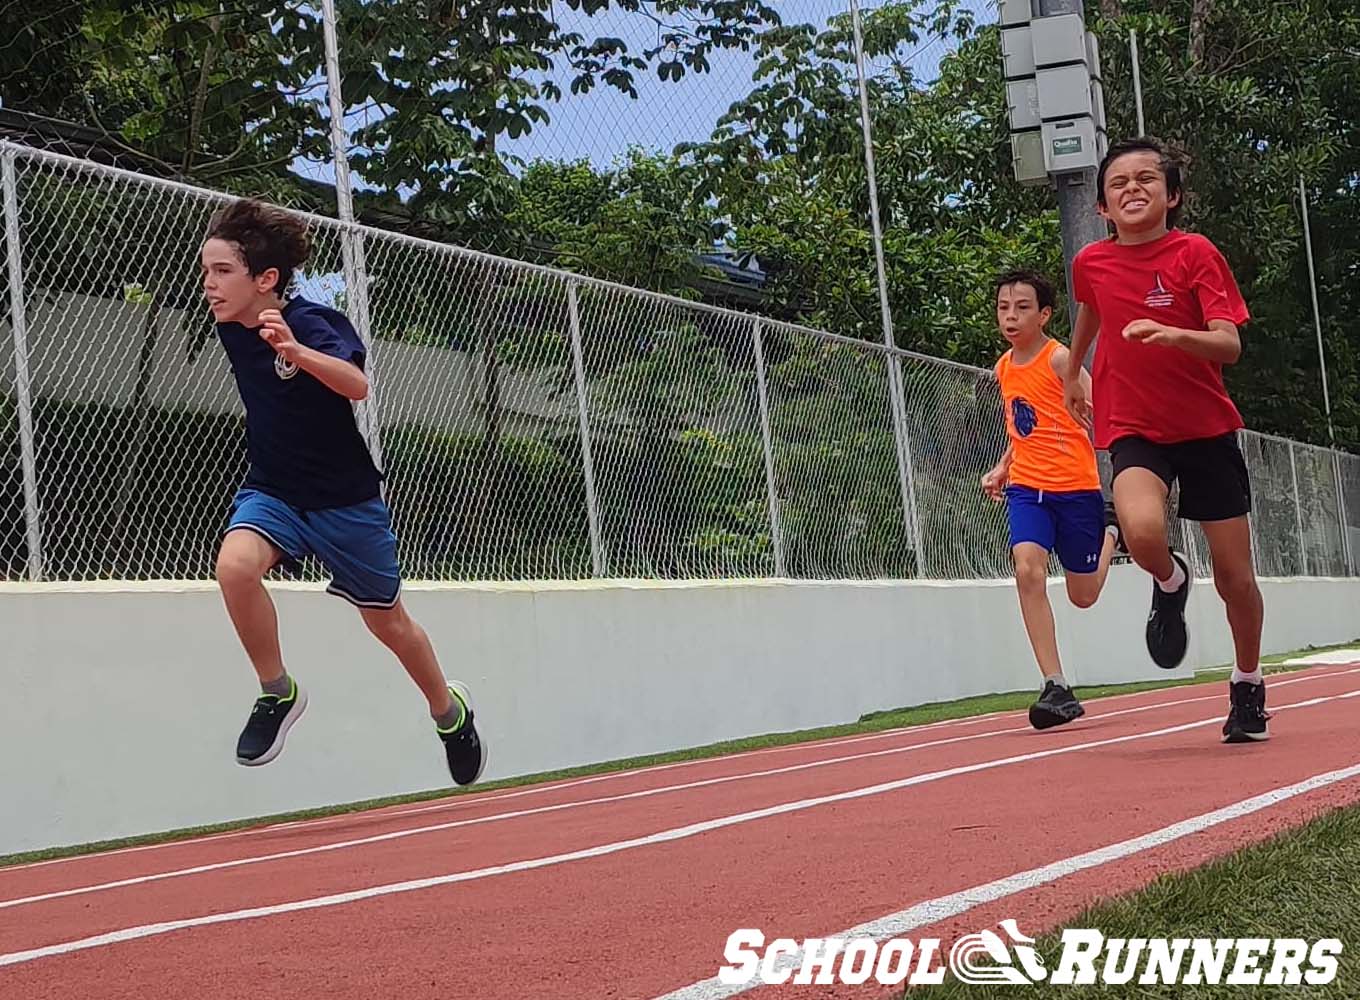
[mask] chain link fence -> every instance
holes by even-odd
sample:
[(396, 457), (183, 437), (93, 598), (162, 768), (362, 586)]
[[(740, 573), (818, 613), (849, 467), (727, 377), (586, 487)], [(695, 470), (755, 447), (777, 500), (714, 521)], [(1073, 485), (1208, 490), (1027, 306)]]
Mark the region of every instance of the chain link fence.
[[(984, 497), (978, 481), (1006, 446), (1002, 410), (993, 373), (784, 323), (309, 215), (315, 249), (296, 291), (349, 312), (370, 344), (373, 391), (359, 418), (386, 476), (406, 575), (419, 581), (639, 578), (979, 579), (1009, 575), (1003, 507)], [(210, 216), (224, 195), (1, 143), (5, 288), (0, 300), (0, 574), (9, 580), (209, 579), (231, 497), (245, 470), (244, 425), (235, 388), (200, 294), (197, 253)], [(1252, 533), (1260, 572), (1268, 576), (1353, 576), (1360, 537), (1360, 457), (1243, 431), (1256, 505)], [(1182, 523), (1178, 534), (1202, 570), (1210, 567), (1203, 533)], [(302, 575), (321, 580), (322, 568), (308, 564)]]

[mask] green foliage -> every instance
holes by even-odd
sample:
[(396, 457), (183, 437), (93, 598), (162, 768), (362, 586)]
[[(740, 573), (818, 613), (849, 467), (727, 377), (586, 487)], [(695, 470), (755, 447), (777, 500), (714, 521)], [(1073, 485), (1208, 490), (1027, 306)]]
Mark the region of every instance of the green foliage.
[[(842, 15), (826, 26), (788, 21), (776, 4), (743, 0), (558, 0), (577, 15), (633, 15), (657, 24), (656, 45), (634, 50), (618, 38), (566, 30), (551, 1), (339, 0), (345, 107), (362, 118), (351, 159), (369, 207), (401, 210), (428, 233), (638, 287), (694, 297), (703, 273), (694, 256), (720, 245), (754, 255), (768, 276), (766, 312), (865, 340), (882, 339), (850, 21)], [(1113, 0), (1087, 6), (1102, 46), (1112, 137), (1132, 134), (1134, 118), (1126, 31), (1139, 30), (1148, 128), (1185, 148), (1193, 160), (1188, 222), (1224, 248), (1254, 312), (1243, 361), (1229, 370), (1229, 384), (1251, 427), (1326, 442), (1296, 179), (1303, 176), (1311, 202), (1323, 328), (1338, 439), (1360, 446), (1360, 352), (1348, 320), (1360, 306), (1360, 14), (1352, 0)], [(287, 171), (296, 158), (325, 159), (327, 139), (318, 14), (308, 5), (98, 2), (27, 19), (13, 3), (1, 13), (0, 74), (9, 106), (79, 121), (202, 182), (307, 205), (318, 199)], [(864, 24), (889, 303), (898, 346), (988, 368), (1002, 349), (991, 315), (989, 276), (1008, 265), (1029, 264), (1062, 279), (1062, 253), (1051, 191), (1021, 188), (1011, 176), (997, 27), (980, 27), (956, 0), (888, 0), (866, 11)], [(635, 97), (642, 74), (669, 82), (708, 72), (715, 53), (745, 48), (756, 57), (751, 85), (710, 128), (699, 123), (668, 151), (633, 151), (606, 170), (580, 162), (517, 162), (506, 141), (551, 124), (557, 108), (604, 88)], [(405, 256), (402, 268), (375, 259), (374, 321), (380, 337), (487, 351), (491, 360), (536, 355), (563, 329), (562, 289), (476, 276), (466, 284), (488, 309), (461, 311), (445, 305), (450, 292)], [(71, 253), (49, 253), (41, 283), (115, 296), (132, 283), (170, 303), (193, 295), (192, 270), (169, 291), (153, 283), (172, 258), (192, 254), (193, 224), (170, 214), (131, 216), (94, 189), (35, 207), (29, 231), (62, 233)], [(634, 358), (647, 321), (615, 308), (606, 322), (587, 319), (586, 362), (592, 378)], [(936, 80), (919, 80), (910, 56), (939, 37), (956, 42)], [(67, 220), (94, 214), (114, 221), (74, 235)], [(1065, 335), (1066, 313), (1060, 309), (1053, 331)]]
[[(1350, 318), (1360, 303), (1360, 103), (1360, 10), (1349, 0), (1308, 0), (1284, 5), (1252, 0), (1220, 0), (1200, 5), (1207, 17), (1197, 22), (1190, 0), (1123, 0), (1121, 18), (1100, 25), (1108, 77), (1128, 79), (1127, 31), (1139, 30), (1148, 129), (1175, 143), (1191, 157), (1188, 224), (1214, 239), (1228, 256), (1256, 318), (1244, 334), (1244, 359), (1228, 372), (1230, 386), (1251, 427), (1327, 443), (1298, 189), (1301, 175), (1308, 188), (1331, 392), (1339, 442), (1360, 446), (1360, 370)], [(1113, 130), (1132, 132), (1135, 120), (1131, 87), (1106, 89)]]

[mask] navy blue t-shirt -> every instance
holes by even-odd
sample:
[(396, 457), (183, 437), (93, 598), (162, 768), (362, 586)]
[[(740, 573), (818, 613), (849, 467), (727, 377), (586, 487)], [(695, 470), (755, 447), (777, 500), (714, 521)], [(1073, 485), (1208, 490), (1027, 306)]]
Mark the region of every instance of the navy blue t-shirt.
[[(229, 323), (216, 326), (229, 359), (246, 412), (249, 471), (245, 485), (276, 497), (300, 509), (322, 509), (349, 506), (368, 501), (379, 494), (381, 476), (358, 429), (352, 403), (297, 366), (288, 365), (259, 334), (261, 328)], [(293, 298), (281, 310), (298, 343), (364, 368), (366, 353), (361, 340), (343, 313), (301, 298)]]

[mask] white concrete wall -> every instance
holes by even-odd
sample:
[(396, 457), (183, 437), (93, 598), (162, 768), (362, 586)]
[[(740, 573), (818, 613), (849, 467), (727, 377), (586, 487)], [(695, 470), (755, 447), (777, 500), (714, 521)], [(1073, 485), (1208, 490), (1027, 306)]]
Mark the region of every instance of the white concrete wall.
[[(691, 746), (736, 737), (853, 721), (867, 711), (1038, 686), (1010, 583), (789, 583), (769, 582), (430, 586), (408, 588), (408, 605), (430, 632), (450, 674), (470, 682), (490, 749), (489, 779)], [(40, 585), (0, 584), (0, 628), (6, 653), (0, 672), (0, 854), (169, 829), (440, 787), (449, 783), (423, 701), (392, 658), (368, 637), (349, 605), (304, 586), (276, 586), (289, 667), (310, 690), (311, 704), (279, 761), (258, 770), (235, 765), (234, 744), (257, 689), (211, 585)], [(1088, 613), (1069, 609), (1054, 583), (1066, 669), (1081, 684), (1163, 677), (1146, 658), (1142, 636), (1148, 596), (1146, 578), (1130, 567), (1116, 567), (1100, 604)], [(1360, 581), (1267, 581), (1267, 652), (1353, 639), (1360, 631)], [(1222, 608), (1208, 583), (1200, 585), (1192, 603), (1193, 653), (1179, 673), (1229, 660), (1230, 645)]]

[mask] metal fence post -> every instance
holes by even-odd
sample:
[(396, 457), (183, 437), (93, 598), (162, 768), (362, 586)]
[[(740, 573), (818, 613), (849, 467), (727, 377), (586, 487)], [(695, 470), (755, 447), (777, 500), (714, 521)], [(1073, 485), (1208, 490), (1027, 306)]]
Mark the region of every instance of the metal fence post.
[(1338, 504), (1338, 516), (1340, 527), (1342, 547), (1342, 553), (1346, 568), (1347, 575), (1351, 576), (1355, 575), (1355, 569), (1349, 537), (1348, 519), (1341, 461), (1342, 455), (1336, 448), (1329, 449), (1332, 457)]
[(906, 416), (905, 397), (899, 360), (895, 354), (895, 337), (887, 291), (886, 268), (877, 191), (876, 176), (861, 17), (858, 0), (850, 0), (864, 152), (870, 207), (870, 220), (874, 246), (883, 338), (886, 349), (893, 427), (903, 507), (905, 529), (916, 554), (918, 575), (924, 578), (927, 574), (925, 555), (918, 517), (914, 486), (915, 482)]
[(1289, 445), (1293, 489), (1296, 511), (1296, 523), (1300, 553), (1302, 561), (1302, 575), (1308, 577), (1308, 563), (1301, 509), (1301, 495), (1298, 483), (1294, 441), (1290, 440)]
[(25, 520), (28, 554), (27, 567), (29, 580), (37, 582), (43, 579), (43, 557), (40, 510), (37, 480), (35, 446), (27, 337), (27, 322), (21, 249), (15, 153), (6, 150), (0, 163), (2, 176), (12, 330), (14, 340), (16, 404), (19, 427)]
[[(1262, 570), (1257, 539), (1257, 519), (1255, 509), (1248, 516), (1248, 523), (1252, 562), (1253, 567), (1259, 575)], [(1253, 496), (1259, 495), (1252, 478), (1251, 465), (1247, 443), (1249, 431), (1243, 429), (1238, 432), (1238, 441), (1244, 464), (1247, 468), (1248, 480)]]
[(762, 338), (763, 323), (759, 317), (752, 320), (753, 348), (756, 372), (769, 514), (776, 575), (782, 577), (787, 576), (773, 456), (771, 426)]
[(924, 542), (918, 515), (913, 458), (905, 405), (905, 389), (902, 377), (900, 358), (891, 352), (886, 355), (889, 372), (892, 413), (898, 457), (899, 476), (908, 536), (913, 541), (917, 557), (917, 569), (919, 577), (926, 577), (928, 572)]
[(593, 572), (597, 578), (607, 574), (607, 558), (600, 530), (598, 501), (596, 490), (589, 423), (587, 385), (585, 373), (576, 280), (567, 281), (567, 291), (574, 376), (578, 405), (578, 416), (582, 455)]
[(356, 330), (364, 344), (368, 357), (366, 371), (369, 381), (368, 396), (357, 408), (360, 427), (365, 433), (374, 463), (381, 469), (383, 458), (377, 400), (377, 362), (374, 356), (367, 292), (367, 276), (362, 234), (354, 224), (352, 194), (347, 157), (347, 140), (345, 127), (334, 0), (322, 0), (323, 32), (333, 166), (335, 171), (338, 215), (343, 225), (340, 234), (343, 270), (347, 301)]

